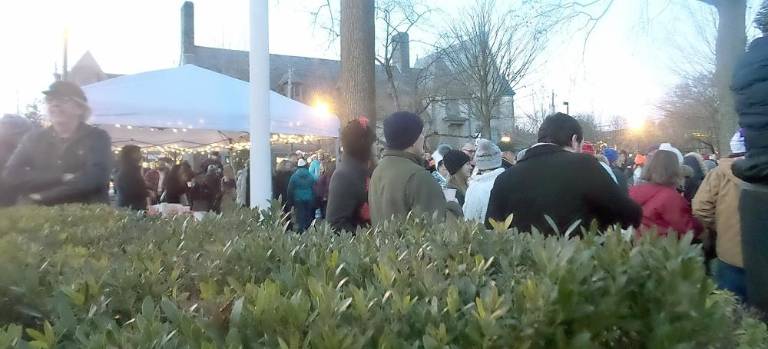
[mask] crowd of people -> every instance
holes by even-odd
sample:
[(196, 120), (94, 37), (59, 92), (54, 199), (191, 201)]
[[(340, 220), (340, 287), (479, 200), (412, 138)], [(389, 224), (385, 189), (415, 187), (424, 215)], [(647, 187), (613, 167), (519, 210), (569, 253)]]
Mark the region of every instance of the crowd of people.
[[(650, 234), (681, 236), (688, 233), (714, 246), (714, 276), (718, 286), (748, 300), (759, 294), (768, 309), (768, 292), (755, 292), (765, 280), (754, 271), (764, 272), (768, 256), (758, 247), (768, 245), (764, 232), (768, 175), (768, 113), (767, 82), (768, 38), (756, 39), (736, 71), (733, 88), (742, 126), (731, 139), (729, 156), (718, 158), (692, 152), (685, 154), (669, 142), (633, 153), (588, 142), (577, 119), (560, 112), (546, 117), (538, 130), (536, 143), (520, 150), (483, 139), (471, 140), (457, 149), (443, 143), (430, 152), (425, 151), (424, 124), (420, 116), (406, 111), (395, 112), (382, 121), (385, 149), (375, 157), (372, 150), (377, 141), (376, 127), (365, 118), (353, 119), (341, 131), (342, 156), (336, 160), (322, 152), (309, 155), (299, 152), (278, 163), (272, 179), (273, 198), (281, 201), (289, 229), (304, 233), (317, 220), (326, 220), (335, 231), (355, 233), (358, 229), (409, 216), (423, 216), (438, 222), (471, 221), (490, 229), (508, 228), (551, 235), (578, 236), (595, 224), (601, 230), (617, 226), (627, 234), (639, 236)], [(121, 149), (114, 173), (110, 136), (104, 131), (86, 123), (90, 113), (86, 96), (76, 84), (57, 80), (44, 94), (51, 126), (35, 129), (26, 119), (11, 116), (0, 119), (0, 206), (19, 204), (109, 203), (109, 182), (114, 182), (117, 206), (141, 211), (156, 203), (176, 203), (191, 206), (192, 211), (221, 211), (229, 206), (249, 204), (248, 187), (250, 172), (246, 169), (237, 173), (214, 152), (196, 170), (187, 162), (176, 163), (162, 158), (151, 168), (144, 168), (141, 148), (129, 144)]]

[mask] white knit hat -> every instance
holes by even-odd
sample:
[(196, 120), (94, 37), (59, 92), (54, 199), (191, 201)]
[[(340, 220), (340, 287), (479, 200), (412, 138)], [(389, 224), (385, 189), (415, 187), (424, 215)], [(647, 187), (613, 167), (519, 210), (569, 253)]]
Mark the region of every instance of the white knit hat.
[(681, 151), (673, 146), (669, 143), (662, 143), (659, 148), (659, 150), (663, 150), (670, 151), (676, 154), (678, 158), (680, 164), (683, 164), (684, 160), (684, 157)]
[(502, 154), (500, 148), (492, 142), (487, 140), (479, 140), (474, 158), (476, 166), (479, 170), (487, 170), (499, 168), (502, 164)]
[(743, 130), (739, 129), (733, 136), (730, 142), (731, 154), (737, 154), (746, 153), (746, 148), (744, 139)]

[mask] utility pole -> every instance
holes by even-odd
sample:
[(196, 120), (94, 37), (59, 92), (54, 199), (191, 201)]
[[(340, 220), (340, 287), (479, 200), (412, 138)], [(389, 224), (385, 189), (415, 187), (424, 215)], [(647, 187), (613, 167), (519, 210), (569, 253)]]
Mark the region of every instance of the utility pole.
[(270, 134), (269, 79), (268, 22), (268, 1), (260, 0), (250, 0), (250, 46), (249, 61), (250, 83), (250, 163), (249, 167), (250, 175), (250, 207), (262, 210), (269, 209), (271, 196), (271, 174), (272, 168)]
[(68, 47), (69, 31), (68, 27), (64, 27), (63, 56), (63, 65), (62, 80), (67, 80), (68, 76)]
[(570, 103), (568, 101), (564, 101), (563, 104), (566, 108), (566, 114), (569, 115), (570, 115)]
[(552, 92), (551, 97), (550, 114), (554, 114), (556, 113), (555, 104), (555, 92), (553, 88)]

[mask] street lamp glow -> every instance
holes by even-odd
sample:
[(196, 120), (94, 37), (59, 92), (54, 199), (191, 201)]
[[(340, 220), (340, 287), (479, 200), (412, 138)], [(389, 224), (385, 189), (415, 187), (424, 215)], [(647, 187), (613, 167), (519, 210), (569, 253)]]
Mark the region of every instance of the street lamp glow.
[(331, 115), (331, 109), (329, 103), (320, 99), (317, 99), (313, 104), (313, 108), (318, 111), (321, 115), (326, 116)]

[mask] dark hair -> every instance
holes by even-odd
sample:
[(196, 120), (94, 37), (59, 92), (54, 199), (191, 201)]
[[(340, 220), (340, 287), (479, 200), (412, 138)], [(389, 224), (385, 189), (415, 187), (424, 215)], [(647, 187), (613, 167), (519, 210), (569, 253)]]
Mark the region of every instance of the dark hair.
[(171, 168), (168, 174), (164, 177), (163, 187), (168, 191), (174, 192), (175, 191), (179, 191), (182, 186), (186, 188), (186, 183), (184, 183), (179, 179), (180, 175), (184, 174), (183, 166), (178, 164), (174, 164)]
[(216, 157), (220, 156), (220, 152), (218, 151), (213, 151), (209, 154), (212, 156), (218, 156)]
[(581, 126), (576, 119), (568, 115), (561, 113), (557, 113), (546, 117), (538, 131), (538, 142), (543, 143), (552, 143), (564, 147), (572, 145), (572, 139), (575, 134), (578, 143), (583, 140), (583, 131)]
[(356, 119), (351, 121), (342, 129), (341, 136), (341, 141), (344, 153), (349, 156), (362, 162), (368, 161), (371, 157), (371, 148), (376, 139), (375, 133), (366, 120)]
[(641, 179), (647, 182), (660, 185), (669, 186), (677, 186), (682, 174), (682, 170), (677, 155), (671, 151), (659, 150), (650, 155), (650, 160), (649, 160), (643, 170)]
[(135, 145), (126, 145), (122, 147), (120, 152), (119, 157), (121, 168), (138, 165), (141, 161), (142, 156), (140, 147)]

